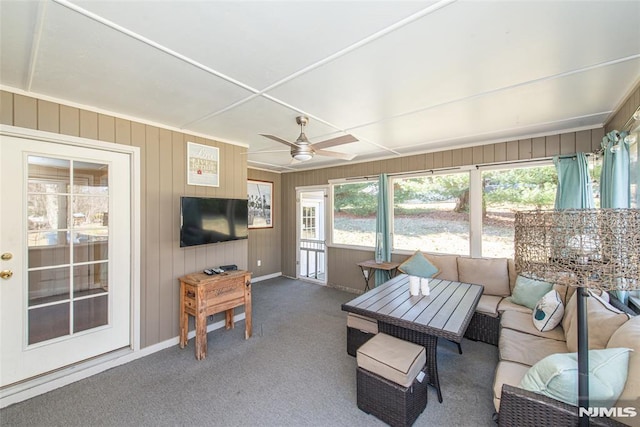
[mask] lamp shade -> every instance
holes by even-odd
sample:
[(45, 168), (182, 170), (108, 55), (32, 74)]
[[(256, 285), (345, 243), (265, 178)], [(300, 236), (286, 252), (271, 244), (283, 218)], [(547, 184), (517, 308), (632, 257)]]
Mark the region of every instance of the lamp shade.
[(517, 212), (515, 218), (515, 260), (517, 271), (522, 275), (573, 286), (579, 286), (604, 290), (627, 289), (638, 289), (640, 285), (640, 209), (568, 209), (567, 210), (531, 211)]

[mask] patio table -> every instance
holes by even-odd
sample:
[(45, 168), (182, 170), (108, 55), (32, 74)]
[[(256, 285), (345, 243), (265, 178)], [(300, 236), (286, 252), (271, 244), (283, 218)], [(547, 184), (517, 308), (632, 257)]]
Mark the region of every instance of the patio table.
[(428, 384), (436, 388), (439, 402), (443, 403), (437, 368), (437, 342), (440, 337), (457, 343), (461, 341), (474, 313), (483, 290), (482, 285), (464, 283), (435, 279), (430, 279), (430, 295), (410, 296), (409, 291), (409, 275), (402, 274), (342, 305), (342, 310), (369, 317), (377, 320), (379, 331), (425, 346), (427, 361)]

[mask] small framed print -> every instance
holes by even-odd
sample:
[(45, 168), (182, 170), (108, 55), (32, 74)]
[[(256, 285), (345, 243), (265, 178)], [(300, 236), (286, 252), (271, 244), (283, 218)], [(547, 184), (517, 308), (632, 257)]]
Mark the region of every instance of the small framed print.
[(248, 229), (273, 228), (273, 213), (272, 206), (273, 182), (265, 181), (248, 180)]
[(187, 143), (187, 184), (191, 185), (219, 187), (219, 148), (208, 146), (191, 142)]

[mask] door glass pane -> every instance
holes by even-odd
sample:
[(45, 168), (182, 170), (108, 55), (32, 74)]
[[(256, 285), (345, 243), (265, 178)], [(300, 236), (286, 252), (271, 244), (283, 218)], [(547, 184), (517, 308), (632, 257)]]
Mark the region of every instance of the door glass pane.
[(108, 283), (107, 278), (108, 272), (107, 263), (99, 263), (97, 264), (90, 264), (75, 266), (73, 270), (74, 272), (74, 298), (82, 297), (94, 294), (108, 292)]
[(63, 336), (69, 335), (70, 306), (68, 302), (49, 306), (31, 309), (29, 310), (28, 323), (29, 338), (27, 343), (32, 344)]
[(29, 249), (28, 264), (29, 268), (33, 268), (53, 266), (63, 264), (68, 264), (70, 259), (70, 250), (69, 246), (66, 242), (67, 238), (67, 232), (63, 231), (49, 231), (47, 232), (38, 232), (28, 233)]
[[(65, 192), (66, 188), (70, 181), (70, 166), (71, 162), (69, 160), (46, 157), (34, 156), (28, 156), (28, 171), (30, 182), (32, 178), (38, 181), (29, 184), (29, 191), (40, 191), (49, 193), (52, 192)], [(59, 182), (64, 185), (63, 189), (58, 188)], [(36, 186), (40, 190), (35, 189), (36, 187), (32, 190), (31, 186)]]
[(67, 228), (67, 203), (68, 195), (34, 193), (30, 193), (27, 198), (28, 226), (29, 231), (34, 231), (38, 230), (45, 231)]
[(108, 195), (108, 165), (94, 163), (75, 161), (73, 169), (74, 177), (74, 193), (79, 194), (95, 194)]
[(29, 273), (29, 307), (67, 299), (70, 299), (70, 279), (68, 267), (31, 271)]
[[(109, 242), (108, 221), (109, 210), (108, 165), (103, 164), (35, 156), (28, 156), (27, 212), (28, 218), (28, 231), (26, 236), (29, 248), (28, 259), (29, 273), (29, 343), (35, 343), (108, 324), (108, 246)], [(71, 323), (74, 331), (68, 330)]]
[(101, 326), (108, 324), (108, 297), (106, 295), (97, 297), (79, 300), (74, 302), (74, 332), (78, 332)]

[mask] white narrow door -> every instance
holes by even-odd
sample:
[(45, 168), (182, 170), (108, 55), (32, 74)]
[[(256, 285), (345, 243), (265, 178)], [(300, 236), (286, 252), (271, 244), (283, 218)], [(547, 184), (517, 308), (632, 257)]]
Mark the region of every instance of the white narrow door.
[(327, 284), (326, 265), (327, 260), (326, 251), (325, 222), (326, 214), (325, 208), (326, 204), (327, 193), (326, 189), (310, 189), (308, 190), (297, 190), (297, 198), (298, 212), (297, 216), (298, 232), (298, 257), (297, 261), (299, 278), (308, 279), (323, 284)]
[(130, 345), (131, 295), (131, 275), (130, 167), (128, 154), (6, 136), (1, 136), (0, 141), (0, 268), (2, 275), (0, 282), (0, 386), (6, 386)]

